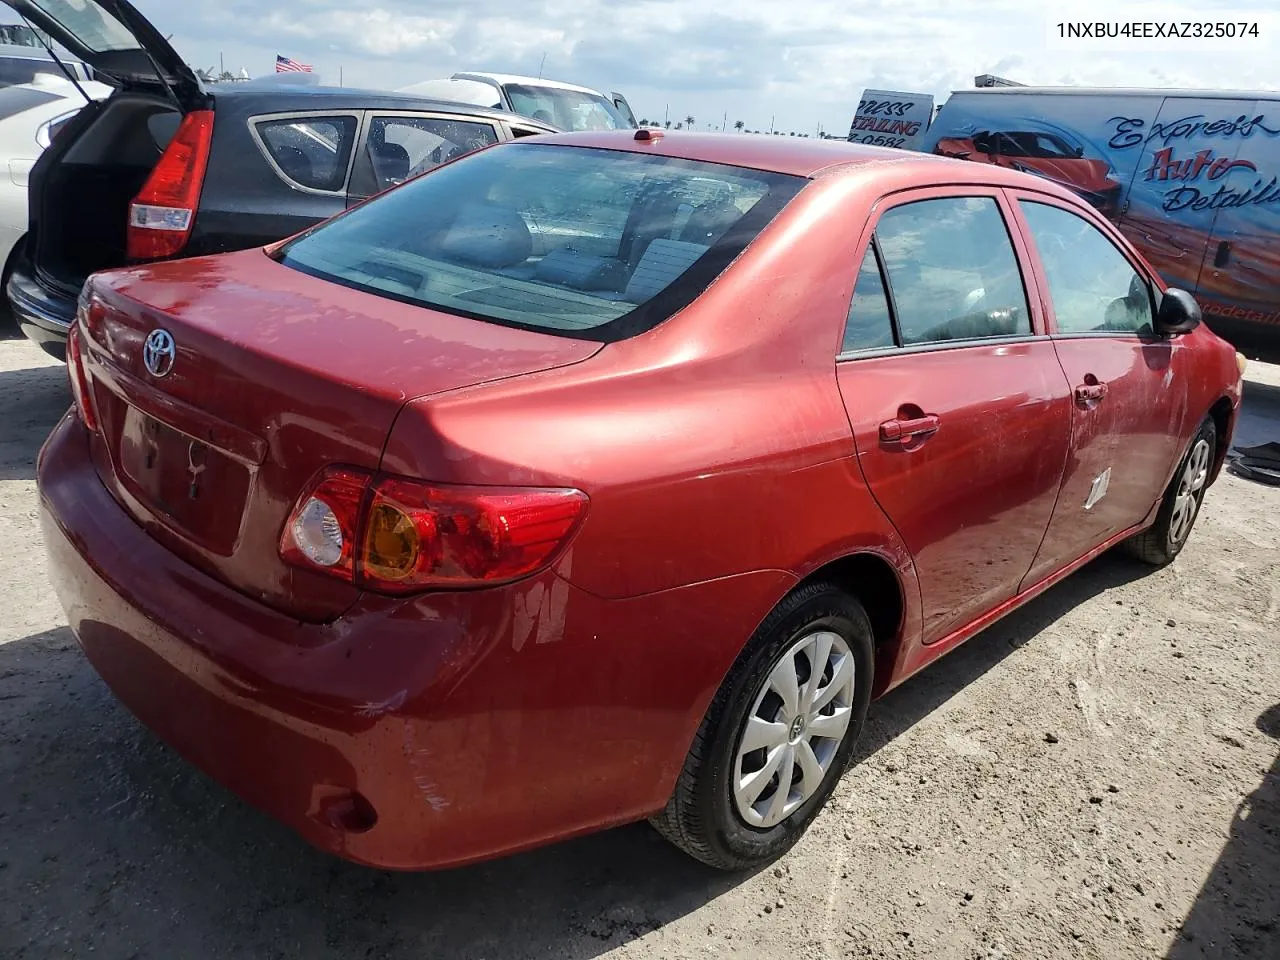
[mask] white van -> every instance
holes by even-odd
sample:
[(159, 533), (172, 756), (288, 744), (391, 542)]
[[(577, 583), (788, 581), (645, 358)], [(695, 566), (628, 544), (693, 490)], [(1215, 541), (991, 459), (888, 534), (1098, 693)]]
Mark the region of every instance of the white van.
[(1195, 293), (1215, 330), (1247, 352), (1280, 360), (1280, 93), (1217, 91), (1006, 87), (953, 92), (919, 144), (922, 151), (1021, 170), (1057, 182), (1077, 192), (1117, 225), (1170, 284)]

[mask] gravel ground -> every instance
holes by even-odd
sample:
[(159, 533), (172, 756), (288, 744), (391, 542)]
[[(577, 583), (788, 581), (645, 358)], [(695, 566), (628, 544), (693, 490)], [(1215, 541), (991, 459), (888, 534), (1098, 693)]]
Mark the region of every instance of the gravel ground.
[[(63, 370), (24, 341), (0, 345), (0, 773), (0, 957), (467, 958), (924, 957), (957, 959), (1280, 957), (1280, 492), (1226, 475), (1212, 491), (1188, 548), (1174, 567), (1154, 574), (1117, 557), (1104, 557), (873, 706), (859, 760), (805, 840), (777, 866), (746, 878), (714, 875), (670, 849), (641, 824), (479, 867), (438, 874), (383, 874), (348, 865), (313, 850), (185, 765), (120, 708), (80, 655), (46, 582), (33, 479), (37, 446), (69, 402)], [(1239, 443), (1280, 439), (1280, 367), (1252, 366)]]

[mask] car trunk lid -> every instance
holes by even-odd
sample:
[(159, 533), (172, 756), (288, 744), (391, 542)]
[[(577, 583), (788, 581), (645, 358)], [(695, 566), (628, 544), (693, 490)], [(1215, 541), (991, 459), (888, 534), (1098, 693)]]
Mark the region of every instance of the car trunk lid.
[(2, 0), (15, 12), (49, 35), (74, 56), (91, 66), (100, 77), (118, 86), (146, 86), (163, 88), (184, 111), (198, 108), (204, 97), (196, 75), (157, 29), (126, 0)]
[(320, 280), (279, 264), (259, 249), (243, 253), (140, 267), (95, 276), (86, 287), (86, 365), (101, 426), (99, 470), (118, 500), (153, 536), (206, 572), (277, 609), (311, 622), (336, 617), (354, 601), (358, 592), (321, 575), (285, 565), (277, 553), (282, 528), (299, 495), (318, 472), (334, 463), (375, 470), (400, 407), (408, 400), (581, 361), (598, 352), (601, 344), (524, 331), (403, 304)]

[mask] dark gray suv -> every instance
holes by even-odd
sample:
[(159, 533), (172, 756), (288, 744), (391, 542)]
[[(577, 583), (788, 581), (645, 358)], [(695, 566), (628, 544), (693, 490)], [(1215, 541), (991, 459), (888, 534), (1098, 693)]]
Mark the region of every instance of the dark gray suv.
[(97, 270), (162, 259), (243, 249), (285, 238), (403, 180), (476, 149), (510, 138), (555, 132), (555, 127), (500, 111), (397, 94), (289, 84), (288, 78), (204, 86), (154, 27), (125, 0), (3, 0), (93, 69), (96, 79), (118, 88), (107, 100), (89, 104), (62, 128), (31, 171), (29, 232), (5, 265), (3, 283), (21, 331), (60, 358), (85, 278)]

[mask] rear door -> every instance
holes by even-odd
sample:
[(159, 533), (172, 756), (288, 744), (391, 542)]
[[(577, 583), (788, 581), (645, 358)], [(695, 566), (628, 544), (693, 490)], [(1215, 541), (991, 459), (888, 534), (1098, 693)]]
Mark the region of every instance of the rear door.
[(1156, 337), (1151, 327), (1156, 305), (1150, 276), (1121, 247), (1111, 227), (1054, 198), (1030, 192), (1012, 193), (1025, 223), (1029, 244), (1047, 284), (1042, 293), (1057, 354), (1072, 391), (1070, 453), (1058, 500), (1043, 546), (1026, 580), (1031, 584), (1144, 520), (1160, 496), (1179, 452), (1186, 414), (1186, 348), (1179, 340)]
[(864, 477), (914, 557), (922, 595), (924, 643), (936, 642), (1014, 595), (1039, 546), (1051, 516), (1066, 457), (1070, 412), (1067, 385), (1041, 320), (1036, 297), (1029, 299), (1022, 279), (1022, 238), (1008, 229), (1010, 210), (1000, 191), (977, 188), (947, 188), (896, 195), (881, 202), (870, 243), (864, 251), (837, 372)]
[(260, 246), (290, 236), (344, 210), (362, 112), (345, 110), (259, 114), (242, 119), (220, 109), (200, 205), (189, 251), (192, 255)]
[(357, 153), (348, 202), (355, 203), (458, 157), (498, 142), (501, 137), (497, 123), (487, 118), (465, 114), (370, 111), (363, 142)]
[(196, 75), (159, 31), (126, 0), (3, 0), (8, 6), (53, 37), (58, 43), (92, 68), (99, 79), (117, 84), (163, 84), (185, 110), (194, 109), (204, 98)]

